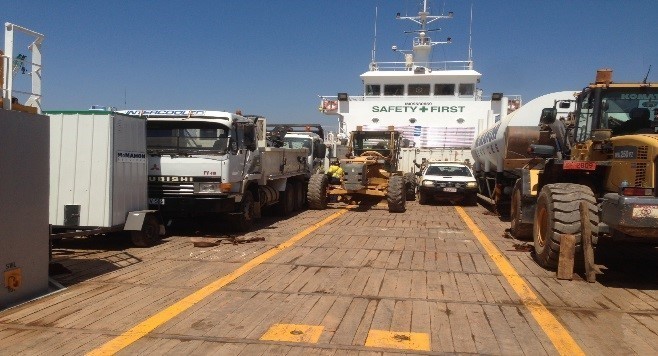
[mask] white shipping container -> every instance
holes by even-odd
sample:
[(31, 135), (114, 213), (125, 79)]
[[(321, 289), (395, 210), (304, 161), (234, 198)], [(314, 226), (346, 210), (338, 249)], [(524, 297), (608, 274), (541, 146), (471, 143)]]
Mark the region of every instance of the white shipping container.
[(128, 212), (148, 209), (147, 190), (146, 119), (128, 116), (112, 112), (92, 111), (47, 112), (50, 117), (50, 206), (49, 223), (55, 226), (108, 227), (120, 225), (125, 223)]

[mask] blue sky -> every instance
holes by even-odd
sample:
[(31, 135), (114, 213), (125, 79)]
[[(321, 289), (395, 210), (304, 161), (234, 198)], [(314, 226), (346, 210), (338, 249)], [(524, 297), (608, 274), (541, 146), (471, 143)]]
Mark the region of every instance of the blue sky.
[[(392, 44), (407, 50), (412, 38), (402, 32), (415, 28), (409, 21), (395, 20), (395, 13), (414, 15), (418, 9), (416, 0), (315, 0), (115, 1), (24, 1), (1, 8), (0, 21), (14, 23), (44, 34), (43, 105), (45, 109), (85, 109), (94, 104), (137, 109), (217, 109), (265, 115), (272, 122), (318, 122), (328, 126), (336, 126), (336, 118), (318, 113), (318, 95), (334, 95), (338, 92), (361, 94), (360, 74), (367, 70), (372, 51), (376, 6), (379, 14), (377, 22), (377, 60), (398, 62), (402, 57), (390, 50)], [(613, 67), (615, 81), (641, 81), (652, 64), (649, 80), (658, 82), (658, 0), (501, 1), (436, 1), (429, 1), (434, 13), (454, 11), (454, 19), (439, 22), (440, 32), (431, 33), (434, 41), (452, 37), (453, 43), (434, 50), (433, 60), (466, 60), (468, 51), (469, 12), (473, 4), (472, 43), (475, 67), (483, 75), (480, 85), (486, 95), (497, 92), (522, 96), (525, 102), (548, 92), (581, 88), (592, 81), (597, 68)], [(26, 53), (25, 45), (16, 52)]]

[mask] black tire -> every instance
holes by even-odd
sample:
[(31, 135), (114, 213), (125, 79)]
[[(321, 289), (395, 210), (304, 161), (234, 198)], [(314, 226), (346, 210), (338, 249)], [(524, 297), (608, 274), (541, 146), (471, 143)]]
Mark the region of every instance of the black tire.
[(151, 214), (147, 214), (144, 218), (142, 229), (138, 231), (131, 231), (130, 234), (132, 243), (136, 246), (141, 247), (149, 247), (155, 244), (160, 238), (159, 231), (160, 233), (160, 224), (157, 218)]
[(428, 194), (421, 192), (423, 191), (419, 191), (419, 201), (418, 199), (419, 204), (423, 205), (427, 205), (429, 203), (430, 199), (427, 195)]
[(308, 184), (307, 199), (309, 208), (316, 210), (322, 210), (326, 208), (328, 201), (327, 196), (328, 176), (325, 174), (315, 174), (311, 176)]
[(387, 192), (386, 196), (388, 205), (388, 210), (393, 213), (400, 212), (404, 212), (406, 209), (406, 195), (404, 179), (402, 176), (393, 176), (389, 178)]
[(468, 206), (477, 206), (477, 195), (475, 194), (468, 194), (464, 197), (463, 201), (463, 205)]
[(295, 210), (300, 210), (304, 208), (306, 204), (306, 196), (305, 185), (303, 181), (296, 181), (294, 182), (296, 198), (296, 203)]
[(279, 212), (281, 216), (289, 216), (295, 209), (297, 198), (295, 188), (292, 183), (288, 182), (286, 185), (285, 191), (280, 193), (279, 202), (278, 207), (279, 205)]
[(533, 230), (533, 236), (535, 252), (534, 257), (539, 265), (548, 269), (555, 269), (558, 264), (561, 234), (573, 234), (576, 238), (576, 251), (582, 251), (581, 236), (581, 224), (579, 208), (580, 202), (586, 202), (589, 208), (589, 221), (592, 227), (592, 233), (598, 233), (598, 209), (596, 205), (596, 199), (591, 189), (583, 185), (567, 183), (557, 183), (544, 186), (539, 195), (535, 212)]
[(249, 231), (253, 228), (254, 220), (254, 206), (255, 202), (251, 191), (245, 191), (241, 202), (239, 206), (239, 211), (233, 220), (233, 226), (236, 231), (243, 232)]
[(403, 177), (404, 177), (405, 188), (406, 192), (406, 200), (409, 201), (414, 201), (416, 198), (416, 182), (415, 175), (412, 173), (405, 173)]
[(533, 225), (531, 224), (521, 222), (522, 190), (522, 183), (521, 179), (518, 179), (515, 184), (512, 193), (510, 214), (511, 224), (510, 232), (513, 237), (520, 240), (530, 240), (533, 235)]

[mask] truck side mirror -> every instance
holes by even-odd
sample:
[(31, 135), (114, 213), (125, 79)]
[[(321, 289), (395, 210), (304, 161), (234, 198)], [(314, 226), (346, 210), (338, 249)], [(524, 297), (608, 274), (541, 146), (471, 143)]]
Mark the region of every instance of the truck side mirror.
[(316, 147), (317, 145), (315, 152), (315, 158), (324, 158), (326, 155), (326, 146), (321, 142), (316, 142)]
[(257, 148), (256, 133), (255, 131), (256, 127), (255, 125), (245, 125), (244, 128), (244, 134), (243, 138), (244, 142), (244, 147), (249, 150), (253, 151)]
[(541, 113), (540, 119), (540, 123), (543, 124), (551, 124), (555, 122), (557, 114), (557, 109), (553, 108), (544, 108)]

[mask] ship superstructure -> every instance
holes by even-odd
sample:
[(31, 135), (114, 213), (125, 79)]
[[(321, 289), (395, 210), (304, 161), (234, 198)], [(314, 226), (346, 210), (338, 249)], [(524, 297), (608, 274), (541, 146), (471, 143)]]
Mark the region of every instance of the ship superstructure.
[[(423, 1), (421, 9), (416, 16), (402, 16), (398, 13), (396, 19), (411, 21), (418, 25), (418, 30), (406, 32), (414, 34), (412, 50), (400, 50), (395, 46), (391, 47), (394, 51), (402, 54), (404, 62), (377, 62), (374, 55), (367, 71), (360, 75), (363, 83), (363, 92), (358, 95), (340, 93), (336, 96), (322, 96), (320, 110), (325, 114), (338, 116), (338, 136), (346, 137), (358, 127), (364, 130), (380, 129), (393, 126), (409, 140), (414, 159), (420, 159), (419, 155), (425, 158), (459, 160), (471, 159), (469, 148), (478, 133), (520, 105), (520, 97), (508, 98), (499, 93), (486, 98), (478, 87), (481, 74), (475, 70), (469, 47), (468, 60), (432, 62), (432, 51), (435, 46), (451, 44), (451, 38), (441, 41), (433, 41), (428, 34), (433, 31), (428, 25), (440, 20), (453, 19), (453, 13), (430, 15), (427, 1)], [(402, 152), (403, 160), (409, 153)], [(408, 162), (402, 165), (409, 167), (412, 163)]]

